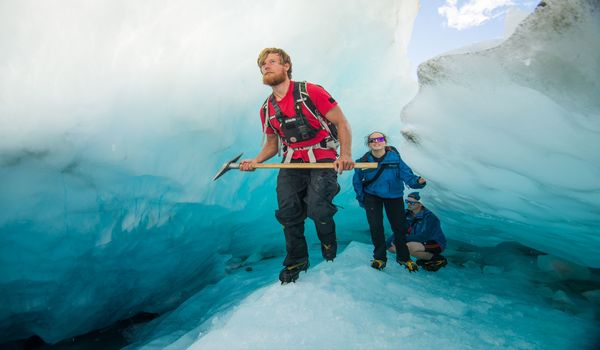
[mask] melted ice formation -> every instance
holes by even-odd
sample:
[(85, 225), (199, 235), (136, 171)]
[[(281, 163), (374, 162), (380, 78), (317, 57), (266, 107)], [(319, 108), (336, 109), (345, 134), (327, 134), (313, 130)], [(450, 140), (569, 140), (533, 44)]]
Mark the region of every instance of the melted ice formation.
[[(262, 85), (256, 58), (263, 47), (284, 47), (293, 58), (294, 78), (322, 83), (340, 103), (357, 127), (368, 125), (370, 112), (381, 115), (393, 105), (397, 111), (416, 93), (416, 85), (409, 77), (406, 50), (417, 9), (417, 1), (304, 1), (300, 2), (242, 1), (98, 1), (59, 3), (30, 1), (0, 2), (0, 241), (0, 342), (37, 334), (49, 343), (106, 326), (141, 311), (161, 312), (175, 306), (200, 287), (221, 278), (223, 258), (261, 253), (283, 255), (283, 238), (274, 216), (274, 171), (260, 171), (246, 175), (232, 171), (217, 182), (210, 181), (221, 164), (243, 151), (250, 158), (260, 149), (261, 133), (258, 111), (270, 89)], [(368, 96), (377, 96), (375, 105), (365, 103)]]
[(499, 46), (480, 51), (438, 57), (419, 66), (420, 90), (417, 97), (403, 110), (405, 144), (401, 148), (411, 165), (431, 181), (424, 201), (440, 215), (449, 232), (460, 240), (481, 244), (512, 240), (588, 266), (600, 267), (598, 228), (600, 223), (600, 66), (598, 59), (600, 55), (600, 2), (592, 0), (571, 0), (567, 1), (546, 1), (518, 27), (512, 36)]

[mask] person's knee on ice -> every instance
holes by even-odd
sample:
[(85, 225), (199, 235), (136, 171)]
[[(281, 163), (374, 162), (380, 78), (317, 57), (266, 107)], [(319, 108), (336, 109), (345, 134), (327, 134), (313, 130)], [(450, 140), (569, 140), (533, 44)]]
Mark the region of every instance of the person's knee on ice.
[(388, 247), (388, 251), (395, 254), (396, 253), (396, 249), (394, 244), (393, 243)]
[[(430, 260), (435, 254), (425, 251), (425, 247), (422, 243), (416, 242), (407, 242), (406, 244), (409, 250), (410, 255), (420, 260)], [(388, 246), (388, 251), (395, 254), (396, 252), (396, 248), (393, 242)]]
[(434, 255), (434, 254), (427, 252), (426, 253), (425, 247), (422, 243), (418, 242), (408, 242), (406, 243), (409, 249), (410, 255), (418, 259), (425, 260), (430, 260)]

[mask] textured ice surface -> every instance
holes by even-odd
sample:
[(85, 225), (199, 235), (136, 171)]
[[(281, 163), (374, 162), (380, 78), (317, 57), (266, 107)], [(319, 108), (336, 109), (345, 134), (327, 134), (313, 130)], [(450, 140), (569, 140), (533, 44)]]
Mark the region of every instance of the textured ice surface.
[[(558, 296), (544, 296), (539, 285), (522, 275), (534, 274), (537, 269), (534, 256), (519, 255), (508, 247), (500, 247), (487, 259), (499, 259), (482, 268), (478, 260), (456, 261), (454, 255), (464, 258), (464, 254), (449, 250), (450, 265), (436, 273), (420, 272), (411, 274), (392, 261), (382, 273), (369, 267), (372, 245), (353, 242), (331, 263), (323, 262), (301, 275), (297, 283), (282, 286), (276, 281), (276, 273), (268, 272), (276, 265), (268, 261), (260, 264), (256, 272), (240, 270), (195, 296), (196, 301), (190, 301), (138, 331), (138, 341), (126, 349), (364, 349), (440, 348), (447, 349), (558, 349), (593, 348), (598, 328), (589, 304), (577, 306), (564, 291), (557, 291)], [(231, 291), (238, 290), (241, 283), (263, 286), (243, 298)], [(260, 281), (254, 273), (272, 278), (271, 283)], [(492, 268), (504, 270), (501, 274), (491, 272)], [(503, 260), (501, 255), (510, 256), (512, 260)]]
[[(410, 81), (405, 51), (417, 9), (417, 1), (387, 1), (218, 2), (180, 1), (73, 1), (62, 3), (32, 1), (0, 2), (0, 337), (3, 341), (38, 334), (48, 343), (99, 328), (142, 311), (163, 312), (194, 296), (140, 339), (171, 345), (176, 338), (188, 345), (210, 330), (200, 341), (210, 347), (234, 326), (254, 322), (239, 316), (262, 312), (289, 313), (252, 306), (278, 304), (275, 285), (259, 290), (236, 309), (232, 304), (275, 278), (285, 243), (275, 218), (274, 175), (267, 171), (245, 174), (232, 172), (215, 184), (209, 180), (221, 164), (243, 150), (251, 157), (260, 147), (259, 107), (269, 90), (260, 84), (254, 57), (263, 46), (285, 47), (294, 58), (294, 78), (322, 83), (338, 100), (354, 128), (356, 158), (364, 151), (361, 137), (374, 128), (390, 132), (393, 144), (400, 140), (400, 111), (416, 92), (416, 84)], [(600, 265), (597, 249), (598, 205), (598, 1), (548, 1), (501, 46), (477, 53), (441, 57), (422, 66), (420, 96), (404, 110), (407, 134), (419, 142), (398, 145), (413, 169), (430, 180), (424, 200), (441, 218), (449, 236), (481, 245), (513, 239), (554, 255), (531, 263), (549, 273), (548, 284), (594, 277), (565, 259), (590, 267)], [(406, 276), (397, 267), (377, 276), (366, 266), (367, 248), (346, 263), (353, 274), (327, 264), (316, 267), (303, 281), (282, 291), (303, 300), (307, 309), (299, 310), (296, 303), (285, 306), (319, 322), (320, 299), (336, 308), (322, 311), (345, 327), (342, 334), (361, 344), (379, 334), (382, 348), (393, 334), (419, 334), (415, 342), (438, 341), (425, 337), (425, 322), (456, 342), (494, 347), (539, 347), (555, 343), (562, 348), (595, 323), (581, 308), (582, 302), (566, 288), (522, 289), (512, 295), (513, 285), (527, 284), (532, 277), (524, 273), (506, 274), (511, 265), (465, 260), (466, 271), (449, 269), (438, 275)], [(348, 174), (341, 176), (342, 191), (335, 201), (342, 207), (337, 218), (340, 240), (367, 240), (365, 214), (354, 202)], [(224, 279), (223, 263), (241, 264), (278, 255), (252, 278)], [(259, 345), (283, 326), (268, 319), (274, 328), (247, 338)], [(598, 287), (584, 292), (585, 302), (598, 302)], [(314, 339), (292, 336), (284, 341), (310, 345)], [(399, 298), (411, 292), (412, 282), (423, 299)], [(536, 336), (525, 339), (508, 319)], [(318, 325), (306, 326), (317, 335), (328, 331)], [(549, 322), (528, 322), (537, 312)], [(330, 284), (331, 273), (342, 278), (341, 284)], [(512, 254), (496, 258), (511, 263)], [(308, 237), (314, 242), (314, 230), (309, 226)], [(362, 312), (373, 309), (384, 317)], [(331, 343), (342, 342), (334, 332)], [(539, 305), (529, 311), (522, 304)], [(374, 333), (363, 333), (370, 324)]]
[(419, 66), (420, 90), (418, 95), (403, 111), (405, 142), (401, 148), (412, 167), (430, 179), (426, 202), (441, 218), (454, 237), (477, 244), (488, 244), (504, 240), (515, 240), (549, 253), (589, 266), (600, 267), (599, 245), (600, 207), (600, 76), (600, 40), (600, 3), (596, 0), (570, 0), (566, 1), (547, 1), (522, 23), (508, 40), (496, 47), (481, 51), (438, 57)]
[[(243, 151), (250, 157), (259, 151), (261, 140), (258, 110), (270, 90), (262, 84), (255, 58), (263, 47), (284, 47), (293, 57), (295, 78), (322, 83), (338, 101), (361, 135), (372, 115), (398, 115), (402, 106), (416, 93), (416, 83), (409, 79), (409, 63), (405, 53), (417, 7), (417, 1), (289, 2), (251, 1), (68, 1), (59, 3), (27, 1), (0, 1), (0, 242), (0, 340), (10, 340), (37, 334), (49, 343), (100, 328), (141, 311), (160, 312), (179, 304), (195, 289), (221, 277), (223, 259), (254, 254), (282, 255), (284, 246), (280, 228), (273, 215), (275, 207), (273, 172), (265, 171), (244, 175), (232, 172), (215, 183), (210, 180), (222, 163)], [(345, 198), (351, 203), (350, 185), (346, 177)], [(373, 103), (365, 103), (367, 95)]]

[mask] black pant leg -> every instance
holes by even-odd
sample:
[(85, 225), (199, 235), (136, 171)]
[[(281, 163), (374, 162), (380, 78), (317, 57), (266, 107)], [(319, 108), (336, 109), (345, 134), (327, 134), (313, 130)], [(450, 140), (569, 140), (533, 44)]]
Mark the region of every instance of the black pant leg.
[(311, 218), (315, 224), (317, 234), (321, 242), (328, 245), (336, 243), (336, 236), (335, 223), (333, 217), (337, 210), (333, 203), (333, 199), (338, 192), (337, 173), (332, 169), (310, 169), (310, 178), (305, 199), (307, 211), (307, 216)]
[(396, 260), (404, 262), (410, 259), (410, 255), (409, 250), (406, 244), (406, 236), (408, 233), (408, 227), (406, 217), (405, 218), (404, 202), (403, 198), (397, 198), (393, 199), (385, 199), (384, 203), (387, 216), (394, 234), (394, 244), (396, 248)]
[(304, 222), (307, 215), (307, 209), (304, 200), (310, 175), (307, 170), (293, 169), (280, 169), (277, 180), (277, 189), (278, 209), (275, 214), (278, 221), (283, 225), (286, 242), (286, 250), (287, 254), (283, 264), (287, 266), (293, 265), (308, 259), (308, 250), (304, 232)]
[(387, 261), (386, 250), (386, 246), (383, 222), (383, 200), (379, 197), (365, 193), (364, 203), (368, 222), (370, 229), (372, 242), (374, 246), (373, 257), (379, 260)]

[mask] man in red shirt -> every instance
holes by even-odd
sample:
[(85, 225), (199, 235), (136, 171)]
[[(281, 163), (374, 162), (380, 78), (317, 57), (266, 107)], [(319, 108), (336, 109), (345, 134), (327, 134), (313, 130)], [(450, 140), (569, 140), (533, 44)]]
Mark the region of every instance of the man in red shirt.
[[(338, 192), (337, 173), (355, 168), (351, 153), (351, 130), (347, 120), (337, 103), (326, 90), (317, 85), (292, 81), (292, 63), (290, 57), (284, 50), (276, 48), (266, 48), (259, 55), (257, 62), (263, 77), (263, 83), (271, 87), (272, 92), (260, 111), (262, 126), (266, 139), (262, 149), (255, 158), (241, 161), (240, 171), (253, 171), (255, 164), (264, 162), (277, 154), (282, 143), (284, 154), (284, 162), (312, 163), (319, 162), (332, 162), (335, 169), (281, 169), (278, 174), (277, 187), (278, 209), (275, 216), (284, 228), (287, 254), (279, 278), (282, 283), (294, 282), (301, 271), (306, 271), (309, 266), (307, 243), (304, 234), (304, 222), (307, 216), (314, 221), (321, 244), (322, 255), (327, 260), (334, 260), (337, 250), (335, 224), (333, 217), (337, 210), (331, 201)], [(339, 142), (340, 152), (339, 158), (336, 150)]]

